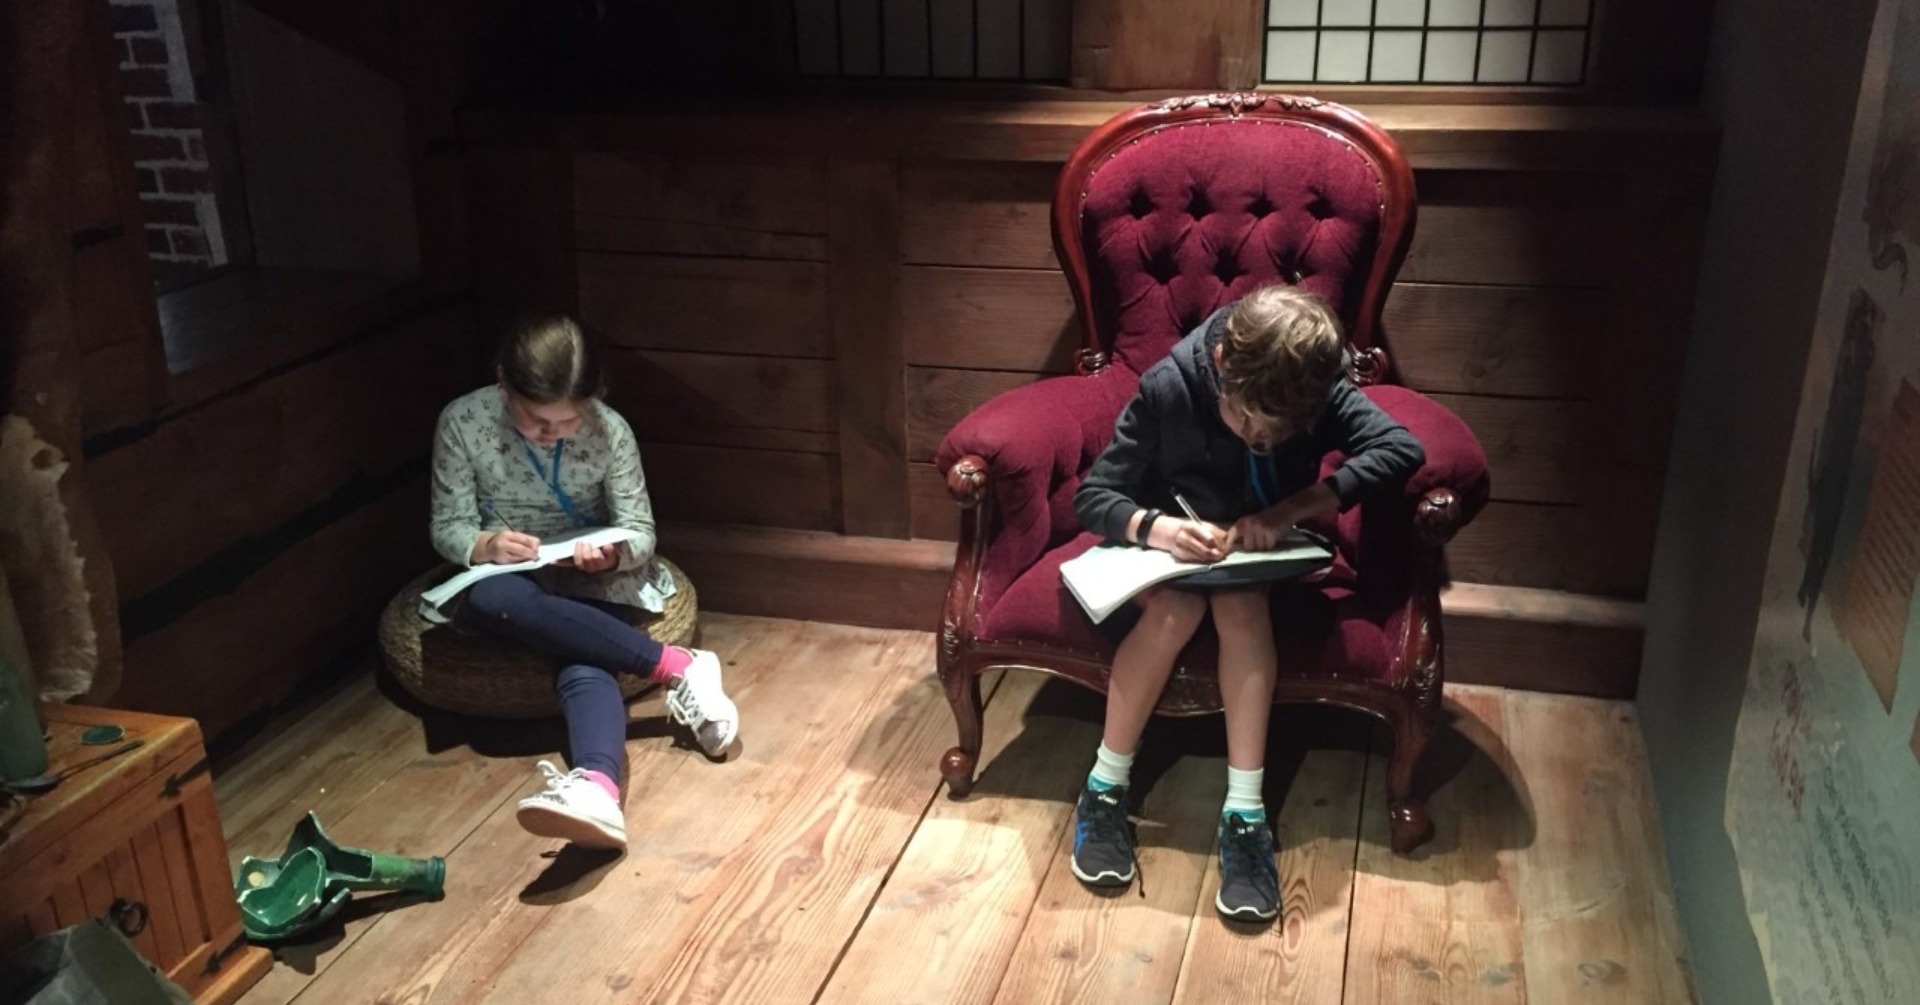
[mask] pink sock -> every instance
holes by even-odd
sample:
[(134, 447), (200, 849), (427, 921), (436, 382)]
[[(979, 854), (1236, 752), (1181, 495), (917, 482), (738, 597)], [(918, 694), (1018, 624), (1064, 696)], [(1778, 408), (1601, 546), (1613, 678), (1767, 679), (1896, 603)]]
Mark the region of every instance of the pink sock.
[(693, 660), (692, 654), (682, 647), (663, 647), (662, 655), (651, 676), (654, 681), (669, 682), (683, 676)]
[(604, 773), (590, 769), (584, 769), (583, 774), (585, 778), (600, 787), (617, 803), (620, 798), (619, 788), (614, 779)]

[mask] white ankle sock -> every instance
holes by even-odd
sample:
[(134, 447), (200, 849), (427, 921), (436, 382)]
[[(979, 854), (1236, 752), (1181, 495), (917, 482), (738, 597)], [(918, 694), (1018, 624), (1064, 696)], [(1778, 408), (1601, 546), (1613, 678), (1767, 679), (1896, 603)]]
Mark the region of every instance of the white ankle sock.
[(1265, 819), (1265, 812), (1261, 793), (1265, 769), (1240, 770), (1229, 765), (1227, 769), (1227, 791), (1222, 813), (1235, 813), (1250, 819)]
[(1130, 772), (1134, 759), (1134, 753), (1118, 754), (1110, 750), (1102, 742), (1096, 753), (1096, 762), (1089, 776), (1089, 781), (1096, 784), (1098, 788), (1124, 787), (1129, 784)]

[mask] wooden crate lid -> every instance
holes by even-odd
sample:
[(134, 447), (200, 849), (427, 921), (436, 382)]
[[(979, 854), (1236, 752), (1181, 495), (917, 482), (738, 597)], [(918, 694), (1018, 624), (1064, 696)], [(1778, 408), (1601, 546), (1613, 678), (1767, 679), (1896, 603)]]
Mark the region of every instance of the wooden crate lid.
[[(142, 746), (97, 765), (81, 769), (50, 792), (28, 798), (27, 810), (0, 841), (0, 875), (8, 872), (101, 813), (121, 797), (163, 771), (183, 772), (203, 757), (200, 729), (192, 719), (75, 705), (49, 704), (39, 710), (49, 736), (49, 774), (138, 739)], [(83, 731), (97, 725), (117, 725), (126, 730), (124, 739), (101, 747), (81, 744)]]

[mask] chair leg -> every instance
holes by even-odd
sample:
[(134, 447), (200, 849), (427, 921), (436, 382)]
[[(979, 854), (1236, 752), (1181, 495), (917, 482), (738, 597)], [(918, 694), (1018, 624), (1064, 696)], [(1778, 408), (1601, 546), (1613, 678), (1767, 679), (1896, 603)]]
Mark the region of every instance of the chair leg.
[(948, 787), (951, 798), (960, 799), (968, 795), (974, 782), (978, 759), (982, 744), (982, 700), (978, 677), (968, 666), (942, 667), (942, 682), (957, 725), (959, 744), (947, 751), (941, 759), (940, 772)]
[(1431, 736), (1431, 724), (1415, 712), (1399, 714), (1393, 718), (1394, 746), (1390, 757), (1386, 781), (1391, 850), (1405, 856), (1432, 838), (1434, 830), (1422, 794), (1414, 792), (1415, 769)]

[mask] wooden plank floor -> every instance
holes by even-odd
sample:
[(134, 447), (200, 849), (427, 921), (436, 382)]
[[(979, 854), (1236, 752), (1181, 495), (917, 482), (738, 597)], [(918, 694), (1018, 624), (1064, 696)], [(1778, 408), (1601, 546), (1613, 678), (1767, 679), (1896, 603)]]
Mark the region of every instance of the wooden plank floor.
[(521, 1003), (1202, 1003), (1255, 1000), (1301, 1003), (1569, 1002), (1638, 1005), (1694, 1001), (1633, 712), (1628, 703), (1467, 687), (1448, 689), (1452, 724), (1429, 749), (1436, 840), (1409, 859), (1387, 851), (1378, 734), (1363, 718), (1318, 709), (1278, 710), (1266, 794), (1280, 836), (1284, 915), (1271, 927), (1226, 926), (1214, 914), (1213, 825), (1225, 783), (1219, 720), (1155, 721), (1135, 770), (1143, 886), (1111, 898), (1085, 892), (1067, 870), (1073, 799), (1098, 740), (1099, 698), (1028, 673), (988, 680), (987, 746), (976, 794), (958, 803), (942, 796), (934, 764), (954, 733), (933, 673), (930, 634), (709, 615), (704, 638), (729, 661), (729, 683), (746, 719), (742, 743), (726, 764), (706, 761), (666, 722), (659, 695), (644, 695), (630, 710), (629, 850), (622, 857), (580, 853), (524, 834), (513, 821), (513, 801), (534, 787), (534, 761), (558, 757), (564, 738), (556, 723), (491, 723), (423, 713), (368, 672), (292, 711), (217, 771), (216, 786), (232, 854), (272, 854), (309, 808), (340, 843), (449, 861), (445, 898), (361, 897), (332, 928), (278, 950), (276, 966), (243, 1005)]

